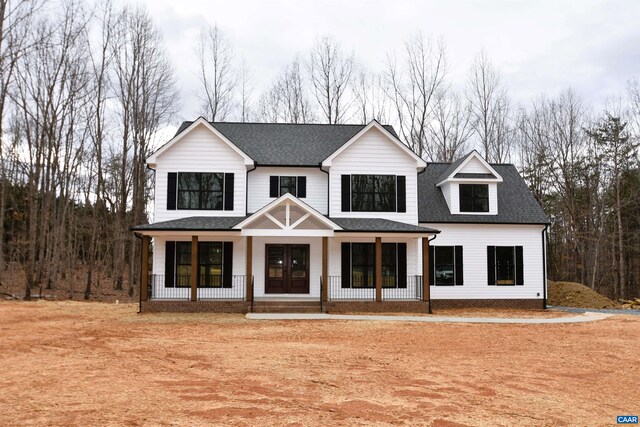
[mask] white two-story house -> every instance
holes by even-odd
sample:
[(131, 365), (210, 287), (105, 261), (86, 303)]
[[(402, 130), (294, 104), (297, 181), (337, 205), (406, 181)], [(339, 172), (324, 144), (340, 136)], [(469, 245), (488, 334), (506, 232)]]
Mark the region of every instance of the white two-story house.
[(374, 121), (366, 125), (231, 123), (209, 123), (203, 118), (183, 123), (175, 136), (147, 159), (148, 166), (155, 171), (154, 223), (132, 227), (142, 239), (141, 311), (428, 311), (433, 307), (470, 306), (544, 307), (545, 303), (545, 233), (548, 220), (513, 165), (489, 165), (475, 150), (452, 164), (427, 163), (401, 142), (392, 128)]

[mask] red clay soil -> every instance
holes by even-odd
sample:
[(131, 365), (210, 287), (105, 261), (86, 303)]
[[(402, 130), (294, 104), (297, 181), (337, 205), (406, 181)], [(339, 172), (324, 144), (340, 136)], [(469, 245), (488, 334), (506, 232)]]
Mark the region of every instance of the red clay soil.
[(136, 305), (65, 302), (1, 302), (0, 307), (0, 425), (132, 425), (426, 425), (430, 426), (501, 425), (615, 425), (616, 415), (640, 414), (640, 317), (620, 316), (592, 323), (536, 325), (463, 324), (426, 324), (395, 322), (333, 321), (250, 321), (239, 315), (175, 314), (135, 314)]

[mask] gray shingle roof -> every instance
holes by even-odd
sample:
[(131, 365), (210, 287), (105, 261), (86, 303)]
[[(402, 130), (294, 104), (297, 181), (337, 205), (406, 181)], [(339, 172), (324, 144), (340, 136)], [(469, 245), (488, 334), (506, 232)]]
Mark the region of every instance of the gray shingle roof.
[(440, 231), (435, 229), (419, 226), (404, 223), (380, 218), (329, 218), (335, 223), (341, 227), (343, 232), (386, 232), (409, 233), (439, 233)]
[(458, 173), (453, 177), (456, 178), (467, 178), (486, 179), (497, 179), (497, 177), (490, 173)]
[[(213, 126), (251, 158), (260, 165), (316, 166), (329, 156), (366, 126), (349, 124), (334, 125), (320, 124), (298, 124), (252, 123), (213, 122)], [(183, 122), (175, 135), (178, 135), (194, 122)], [(385, 125), (384, 128), (397, 138), (395, 131), (392, 126)]]
[(479, 215), (451, 214), (441, 190), (436, 184), (441, 182), (443, 176), (448, 176), (445, 171), (453, 171), (450, 164), (432, 163), (427, 166), (426, 170), (418, 175), (419, 195), (418, 205), (419, 209), (419, 223), (502, 223), (525, 224), (548, 224), (549, 220), (520, 175), (514, 165), (493, 164), (491, 165), (503, 179), (503, 183), (497, 183), (498, 193), (498, 215)]
[(193, 216), (184, 218), (131, 227), (133, 231), (216, 231), (231, 230), (231, 228), (242, 221), (247, 217), (213, 217)]
[(453, 173), (455, 169), (459, 167), (466, 159), (472, 155), (473, 151), (466, 155), (449, 164), (444, 164), (447, 166), (446, 167), (441, 173), (436, 184), (446, 179)]
[[(134, 231), (239, 231), (232, 228), (247, 218), (245, 217), (209, 217), (196, 216), (144, 225), (135, 226), (131, 228)], [(375, 218), (329, 218), (345, 231), (360, 232), (378, 232), (417, 233), (439, 233), (439, 231), (429, 228), (383, 219)]]

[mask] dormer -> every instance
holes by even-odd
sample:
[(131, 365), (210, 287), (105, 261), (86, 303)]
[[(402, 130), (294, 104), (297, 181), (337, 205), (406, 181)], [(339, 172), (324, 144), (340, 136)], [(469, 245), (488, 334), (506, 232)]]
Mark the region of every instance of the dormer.
[(439, 178), (436, 185), (441, 189), (451, 213), (465, 215), (498, 215), (497, 186), (503, 179), (492, 166), (483, 159), (478, 152), (474, 150), (462, 158), (451, 164)]

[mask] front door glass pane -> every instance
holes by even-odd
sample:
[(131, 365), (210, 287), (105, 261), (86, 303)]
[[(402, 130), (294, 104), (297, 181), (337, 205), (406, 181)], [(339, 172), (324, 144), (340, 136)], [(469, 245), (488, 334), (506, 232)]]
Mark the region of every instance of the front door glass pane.
[(306, 278), (307, 274), (307, 252), (306, 248), (293, 246), (291, 249), (291, 278), (302, 279)]
[(269, 246), (268, 263), (268, 277), (273, 278), (284, 278), (284, 246)]

